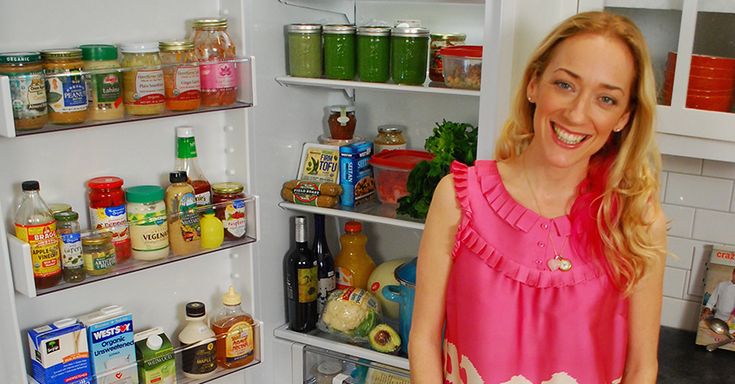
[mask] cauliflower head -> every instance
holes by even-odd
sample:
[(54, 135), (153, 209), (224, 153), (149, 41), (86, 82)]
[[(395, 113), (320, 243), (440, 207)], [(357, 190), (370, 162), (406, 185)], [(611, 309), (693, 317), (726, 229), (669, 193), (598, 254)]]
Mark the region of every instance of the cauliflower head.
[(380, 310), (379, 304), (375, 298), (370, 292), (359, 288), (347, 288), (347, 289), (334, 291), (329, 297), (322, 314), (322, 321), (328, 328), (348, 335), (361, 336), (365, 336), (379, 320)]

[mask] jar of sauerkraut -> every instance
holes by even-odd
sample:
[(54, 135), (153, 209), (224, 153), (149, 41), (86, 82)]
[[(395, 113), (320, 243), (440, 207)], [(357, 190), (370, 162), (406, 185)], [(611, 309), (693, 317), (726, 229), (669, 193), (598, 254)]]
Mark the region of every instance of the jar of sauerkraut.
[(234, 103), (237, 97), (238, 77), (238, 63), (236, 59), (236, 48), (227, 31), (227, 18), (206, 18), (195, 20), (193, 24), (194, 32), (193, 41), (200, 65), (201, 81), (201, 105), (206, 106), (226, 106)]
[(138, 43), (122, 44), (120, 48), (123, 56), (121, 65), (126, 69), (123, 74), (123, 86), (124, 94), (123, 99), (127, 112), (132, 115), (156, 115), (165, 111), (164, 80), (159, 53), (159, 44), (155, 42)]

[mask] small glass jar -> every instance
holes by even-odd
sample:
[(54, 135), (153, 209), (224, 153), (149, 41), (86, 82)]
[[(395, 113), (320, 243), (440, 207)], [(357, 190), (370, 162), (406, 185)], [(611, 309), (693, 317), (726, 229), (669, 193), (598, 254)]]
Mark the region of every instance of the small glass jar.
[(82, 246), (80, 229), (80, 225), (78, 221), (79, 213), (72, 211), (63, 211), (54, 214), (57, 224), (56, 229), (60, 239), (60, 251), (62, 262), (62, 273), (64, 281), (71, 283), (80, 282), (84, 280), (86, 275), (82, 255)]
[(390, 77), (390, 28), (377, 26), (365, 26), (357, 28), (357, 72), (361, 81), (383, 83), (388, 81)]
[(391, 32), (391, 64), (393, 81), (398, 84), (415, 85), (421, 85), (425, 82), (427, 74), (427, 66), (429, 50), (429, 29), (420, 27), (394, 27)]
[(49, 122), (56, 124), (75, 124), (84, 122), (88, 115), (88, 104), (86, 82), (83, 73), (82, 50), (77, 48), (59, 49), (45, 50), (41, 52), (44, 62), (44, 68), (46, 76), (46, 85)]
[(407, 149), (407, 142), (402, 133), (406, 126), (398, 125), (383, 125), (378, 127), (378, 134), (373, 142), (374, 146), (374, 153), (377, 154), (384, 150), (388, 150)]
[(437, 82), (444, 82), (442, 59), (438, 52), (443, 48), (460, 45), (464, 45), (466, 38), (466, 34), (458, 33), (436, 34), (432, 33), (430, 36), (430, 51), (429, 74), (430, 80)]
[(122, 66), (127, 69), (123, 74), (123, 99), (127, 112), (132, 115), (154, 115), (161, 114), (165, 109), (164, 83), (159, 51), (158, 43), (152, 42), (134, 43), (120, 45), (120, 50), (122, 54)]
[(336, 105), (330, 107), (330, 115), (328, 119), (328, 123), (330, 134), (332, 139), (344, 140), (348, 140), (352, 139), (356, 126), (355, 107), (346, 105)]
[(227, 182), (223, 183), (217, 183), (212, 185), (213, 196), (212, 201), (216, 208), (216, 217), (223, 222), (225, 239), (230, 240), (236, 240), (243, 239), (247, 233), (247, 220), (245, 196), (243, 184), (235, 182)]
[(12, 53), (0, 53), (0, 75), (4, 75), (9, 77), (10, 92), (14, 123), (16, 130), (29, 130), (42, 128), (48, 121), (46, 92), (43, 69), (40, 52), (16, 52)]
[(166, 208), (164, 200), (164, 189), (159, 186), (149, 185), (129, 187), (125, 193), (127, 204), (126, 208), (128, 221), (132, 255), (134, 259), (147, 261), (163, 259), (169, 255), (168, 230)]
[(323, 28), (324, 52), (324, 71), (325, 77), (329, 79), (346, 80), (353, 80), (355, 76), (356, 70), (355, 66), (356, 50), (355, 33), (356, 29), (354, 25), (325, 25)]
[(321, 34), (322, 26), (318, 24), (292, 24), (287, 26), (288, 44), (288, 61), (289, 75), (296, 77), (319, 78), (322, 74), (322, 39)]
[(114, 45), (98, 44), (80, 45), (85, 71), (92, 71), (87, 76), (87, 87), (89, 106), (89, 117), (93, 120), (115, 120), (124, 118), (124, 109), (122, 89), (123, 82), (118, 60), (118, 51)]
[(200, 70), (193, 42), (189, 41), (168, 41), (170, 42), (159, 42), (161, 61), (164, 66), (163, 72), (166, 102), (167, 109), (173, 111), (184, 111), (195, 110), (200, 107), (200, 95), (201, 89)]
[(72, 209), (71, 205), (66, 203), (49, 203), (48, 206), (50, 211), (52, 215), (54, 215), (58, 213), (67, 211), (71, 211)]
[(96, 232), (86, 237), (82, 238), (82, 255), (85, 269), (87, 274), (91, 276), (98, 276), (110, 273), (116, 264), (115, 248), (112, 243), (112, 234), (109, 232)]
[(130, 258), (131, 253), (130, 248), (130, 238), (128, 232), (128, 224), (126, 212), (125, 197), (122, 187), (123, 183), (123, 179), (113, 176), (104, 176), (91, 179), (87, 184), (89, 188), (88, 199), (91, 227), (96, 230), (109, 230), (113, 235), (114, 240), (113, 242), (116, 249), (117, 264), (122, 263)]
[(197, 58), (200, 63), (201, 95), (201, 105), (206, 107), (213, 106), (225, 106), (233, 104), (237, 98), (238, 80), (239, 72), (238, 63), (234, 61), (237, 57), (235, 45), (227, 31), (227, 18), (204, 18), (193, 21), (194, 36), (192, 40), (194, 45)]
[(332, 384), (337, 375), (341, 373), (343, 369), (342, 363), (338, 360), (334, 359), (329, 359), (324, 361), (319, 362), (314, 368), (315, 384)]

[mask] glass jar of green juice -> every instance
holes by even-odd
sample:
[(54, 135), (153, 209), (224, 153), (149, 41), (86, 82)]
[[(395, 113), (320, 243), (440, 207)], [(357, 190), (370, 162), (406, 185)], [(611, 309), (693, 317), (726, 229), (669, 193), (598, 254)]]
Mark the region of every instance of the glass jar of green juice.
[(322, 26), (318, 24), (291, 24), (287, 26), (288, 43), (288, 61), (289, 75), (299, 77), (320, 78), (322, 73), (322, 48), (321, 37)]
[(324, 49), (324, 71), (325, 77), (329, 79), (348, 80), (353, 80), (356, 72), (355, 61), (356, 55), (355, 32), (356, 28), (352, 25), (326, 25), (323, 27)]
[(423, 84), (426, 80), (429, 49), (429, 29), (421, 27), (394, 27), (391, 32), (391, 64), (393, 81), (398, 84), (417, 85)]
[(357, 71), (361, 81), (372, 82), (388, 82), (390, 75), (389, 67), (390, 65), (390, 28), (378, 26), (365, 26), (357, 28)]

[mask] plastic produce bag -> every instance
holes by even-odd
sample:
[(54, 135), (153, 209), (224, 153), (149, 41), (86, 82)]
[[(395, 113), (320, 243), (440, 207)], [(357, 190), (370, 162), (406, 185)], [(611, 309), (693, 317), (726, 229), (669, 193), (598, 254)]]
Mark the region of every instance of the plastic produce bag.
[(335, 290), (329, 295), (317, 325), (320, 330), (335, 335), (348, 342), (357, 343), (367, 342), (370, 330), (383, 321), (379, 302), (369, 291), (359, 288), (350, 287), (342, 290)]

